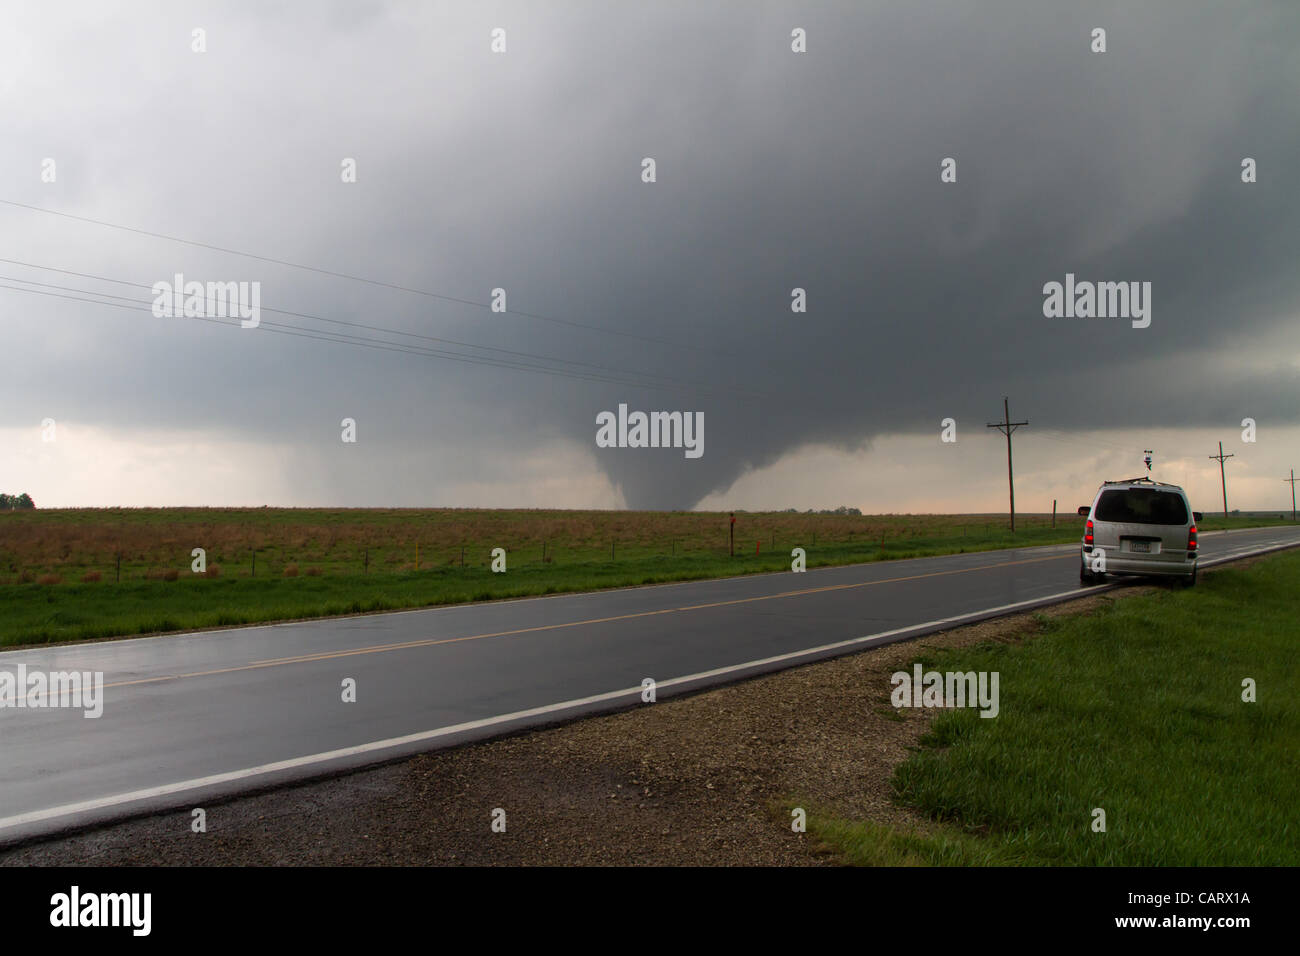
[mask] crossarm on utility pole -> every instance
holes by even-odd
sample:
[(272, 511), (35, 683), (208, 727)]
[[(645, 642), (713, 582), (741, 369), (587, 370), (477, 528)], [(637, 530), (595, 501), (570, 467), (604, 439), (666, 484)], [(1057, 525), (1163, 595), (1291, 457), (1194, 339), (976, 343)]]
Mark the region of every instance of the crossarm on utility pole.
[(989, 423), (986, 427), (999, 429), (1006, 436), (1007, 446), (1010, 517), (1010, 529), (1013, 534), (1015, 530), (1014, 487), (1013, 474), (1011, 434), (1019, 427), (1028, 425), (1029, 421), (1015, 422), (1010, 421), (1008, 400), (1004, 395), (1004, 421), (1000, 423)]

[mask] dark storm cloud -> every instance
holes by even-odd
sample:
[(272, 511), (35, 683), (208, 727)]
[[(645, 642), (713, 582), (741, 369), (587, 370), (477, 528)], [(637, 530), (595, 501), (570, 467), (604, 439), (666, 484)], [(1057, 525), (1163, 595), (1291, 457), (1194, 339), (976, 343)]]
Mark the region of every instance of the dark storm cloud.
[[(620, 331), (619, 336), (423, 297), (5, 208), (3, 255), (149, 283), (172, 274), (262, 280), (264, 305), (567, 359), (618, 377), (628, 368), (706, 385), (710, 390), (595, 384), (273, 336), (171, 325), (146, 315), (3, 293), (29, 317), (35, 360), (6, 361), (8, 424), (42, 418), (50, 404), (89, 421), (213, 429), (274, 442), (311, 463), (347, 414), (365, 421), (370, 469), (391, 475), (416, 444), (480, 466), (563, 437), (588, 446), (633, 507), (683, 507), (806, 444), (858, 447), (882, 432), (932, 431), (946, 415), (980, 429), (1012, 394), (1013, 410), (1057, 429), (1228, 424), (1245, 416), (1295, 424), (1300, 396), (1292, 335), (1298, 297), (1300, 122), (1300, 12), (1288, 4), (1003, 4), (733, 5), (638, 8), (591, 4), (342, 6), (264, 21), (259, 8), (170, 8), (86, 34), (88, 64), (61, 80), (40, 63), (19, 125), (23, 147), (3, 146), (7, 197), (486, 303), (491, 288), (506, 287), (510, 308)], [(696, 461), (671, 451), (594, 449), (595, 416), (618, 406), (705, 412), (705, 455)], [(1138, 331), (1122, 320), (1044, 319), (1042, 285), (1070, 272), (1082, 279), (1151, 281), (1152, 326)], [(42, 155), (67, 155), (57, 188), (32, 183), (29, 171)], [(210, 53), (189, 53), (188, 29), (208, 28)], [(509, 53), (489, 54), (487, 31), (507, 27)], [(341, 157), (358, 158), (360, 182), (338, 183)], [(791, 27), (807, 28), (809, 53), (790, 53)], [(1242, 157), (1258, 159), (1260, 182), (1240, 183)], [(790, 289), (807, 289), (809, 313), (791, 314)], [(940, 184), (939, 161), (957, 159), (958, 183)], [(1108, 52), (1089, 52), (1092, 27), (1107, 28)], [(639, 182), (643, 156), (656, 158), (658, 183)], [(365, 484), (364, 474), (339, 473), (340, 494)]]

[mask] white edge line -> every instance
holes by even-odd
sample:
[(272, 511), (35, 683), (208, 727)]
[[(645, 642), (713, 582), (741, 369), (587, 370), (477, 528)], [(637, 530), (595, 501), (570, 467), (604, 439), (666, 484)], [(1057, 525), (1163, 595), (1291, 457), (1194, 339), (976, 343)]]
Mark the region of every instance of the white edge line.
[[(554, 713), (642, 693), (638, 686), (407, 735), (310, 755), (57, 807), (0, 818), (0, 830), (76, 814), (170, 795), (358, 755), (366, 754), (501, 724), (520, 719)], [(1081, 588), (872, 634), (657, 682), (656, 688), (670, 687), (815, 655), (913, 631), (956, 624), (976, 618), (986, 618), (1027, 606), (1110, 590), (1104, 586)], [(1258, 553), (1289, 548), (1294, 544), (1279, 544)], [(1224, 563), (1232, 558), (1222, 557), (1206, 564)]]
[[(0, 818), (0, 830), (56, 818), (174, 794), (393, 748), (501, 724), (520, 719), (549, 714), (634, 695), (640, 696), (643, 687), (638, 686), (412, 734), (315, 754), (91, 800)], [(656, 683), (657, 688), (670, 687), (815, 655), (917, 630), (958, 623), (1060, 598), (1083, 595), (1102, 588), (1078, 589), (913, 625), (661, 681)]]

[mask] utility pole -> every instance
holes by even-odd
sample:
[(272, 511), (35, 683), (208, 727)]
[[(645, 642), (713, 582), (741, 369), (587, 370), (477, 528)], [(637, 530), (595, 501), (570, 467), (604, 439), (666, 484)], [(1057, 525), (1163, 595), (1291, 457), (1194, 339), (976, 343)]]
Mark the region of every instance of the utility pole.
[(985, 427), (996, 428), (1006, 436), (1007, 442), (1008, 473), (1010, 510), (1010, 530), (1014, 534), (1015, 527), (1014, 493), (1011, 434), (1019, 427), (1029, 425), (1028, 421), (1010, 422), (1008, 400), (1004, 396), (1004, 421), (1000, 423), (991, 423)]
[(1227, 457), (1234, 457), (1233, 454), (1224, 455), (1222, 451), (1222, 443), (1220, 440), (1219, 445), (1219, 454), (1216, 456), (1208, 456), (1209, 459), (1219, 461), (1221, 469), (1221, 482), (1223, 494), (1223, 506), (1225, 520), (1228, 515), (1226, 496), (1226, 479), (1224, 475), (1224, 462)]
[(1288, 479), (1281, 479), (1285, 482), (1289, 482), (1291, 485), (1292, 496), (1293, 500), (1292, 517), (1293, 522), (1296, 521), (1296, 509), (1295, 486), (1296, 479), (1294, 475), (1294, 468), (1291, 471), (1291, 477)]

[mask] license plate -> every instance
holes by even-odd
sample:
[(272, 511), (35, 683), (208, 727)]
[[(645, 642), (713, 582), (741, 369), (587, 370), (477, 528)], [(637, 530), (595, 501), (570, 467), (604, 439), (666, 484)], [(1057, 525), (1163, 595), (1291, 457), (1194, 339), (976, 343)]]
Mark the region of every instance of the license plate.
[(1130, 541), (1130, 551), (1137, 552), (1150, 553), (1150, 543), (1145, 541)]

